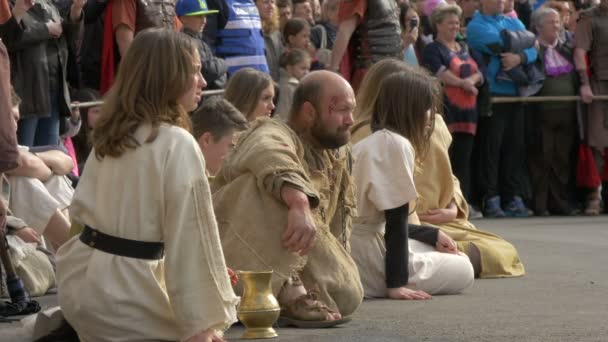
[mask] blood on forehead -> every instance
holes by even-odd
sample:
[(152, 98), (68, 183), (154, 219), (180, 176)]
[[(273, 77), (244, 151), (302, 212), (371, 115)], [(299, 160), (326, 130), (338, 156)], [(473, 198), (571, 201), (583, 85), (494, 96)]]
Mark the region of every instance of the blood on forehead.
[(331, 96), (329, 100), (328, 107), (328, 112), (331, 113), (337, 108), (339, 101), (340, 103), (340, 98), (337, 96)]
[(343, 110), (347, 108), (354, 108), (355, 104), (355, 100), (354, 95), (331, 95), (328, 100), (327, 105), (327, 109), (329, 113), (331, 113), (337, 110)]

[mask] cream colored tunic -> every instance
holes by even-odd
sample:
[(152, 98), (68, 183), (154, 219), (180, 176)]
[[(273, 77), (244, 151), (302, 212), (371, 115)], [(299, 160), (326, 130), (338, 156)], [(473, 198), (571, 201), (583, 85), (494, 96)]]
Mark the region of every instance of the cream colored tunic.
[(150, 127), (140, 127), (134, 136), (142, 145), (125, 153), (119, 158), (106, 157), (99, 161), (92, 152), (75, 194), (70, 211), (72, 219), (116, 237), (145, 241), (165, 241), (165, 257), (154, 261), (123, 257), (106, 253), (83, 244), (77, 235), (58, 250), (57, 268), (59, 299), (64, 315), (77, 331), (82, 341), (174, 341), (190, 337), (209, 328), (226, 329), (236, 321), (236, 307), (238, 300), (230, 285), (213, 210), (203, 157), (196, 142), (188, 132), (180, 128), (162, 125), (156, 139), (150, 143), (144, 143), (150, 132)]
[[(353, 147), (354, 165), (353, 174), (357, 188), (357, 207), (360, 216), (355, 219), (351, 239), (351, 254), (357, 264), (366, 297), (387, 297), (385, 268), (386, 249), (384, 240), (385, 220), (384, 211), (402, 206), (415, 200), (417, 196), (413, 178), (415, 163), (415, 154), (413, 148), (407, 139), (387, 130), (380, 130), (360, 141)], [(473, 282), (473, 270), (467, 256), (441, 253), (437, 252), (434, 247), (412, 239), (408, 239), (409, 255), (408, 271), (409, 275), (409, 286), (433, 294), (457, 293), (469, 287)]]

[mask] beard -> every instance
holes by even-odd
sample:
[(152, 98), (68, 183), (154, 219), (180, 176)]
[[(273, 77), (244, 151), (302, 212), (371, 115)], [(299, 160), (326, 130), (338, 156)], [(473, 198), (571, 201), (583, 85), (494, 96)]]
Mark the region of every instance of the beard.
[(336, 149), (341, 147), (347, 144), (350, 140), (350, 132), (349, 127), (342, 127), (338, 128), (333, 132), (328, 129), (321, 121), (320, 119), (317, 119), (311, 129), (311, 135), (317, 142), (321, 146), (326, 149)]

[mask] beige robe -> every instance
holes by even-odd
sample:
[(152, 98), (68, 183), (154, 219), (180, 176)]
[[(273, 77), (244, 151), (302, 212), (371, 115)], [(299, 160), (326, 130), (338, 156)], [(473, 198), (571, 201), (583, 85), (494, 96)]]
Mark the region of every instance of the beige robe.
[[(457, 217), (454, 221), (437, 226), (456, 241), (459, 250), (465, 253), (469, 253), (469, 246), (472, 242), (480, 251), (482, 268), (480, 278), (512, 277), (525, 275), (525, 269), (514, 246), (495, 234), (478, 230), (468, 219), (468, 206), (461, 192), (458, 179), (453, 175), (449, 159), (448, 150), (452, 140), (451, 136), (443, 119), (440, 115), (436, 115), (435, 128), (431, 137), (430, 148), (426, 155), (424, 160), (418, 162), (414, 174), (414, 182), (419, 196), (415, 205), (415, 213), (410, 215), (409, 222), (415, 224), (434, 225), (420, 221), (417, 214), (424, 213), (431, 209), (442, 208), (447, 208), (451, 201), (455, 199), (458, 209)], [(353, 134), (353, 140), (358, 141), (372, 133), (368, 125), (364, 125)]]
[[(318, 290), (322, 301), (345, 316), (352, 314), (362, 302), (363, 292), (356, 265), (348, 253), (347, 242), (350, 234), (351, 218), (354, 214), (354, 193), (349, 174), (350, 157), (346, 147), (337, 151), (317, 150), (304, 145), (293, 130), (276, 119), (264, 118), (253, 122), (250, 129), (242, 134), (234, 150), (226, 159), (221, 171), (214, 181), (214, 205), (227, 263), (232, 269), (251, 271), (273, 270), (272, 287), (276, 296), (279, 292), (285, 281), (298, 273), (306, 288)], [(287, 226), (288, 209), (280, 197), (281, 186), (286, 182), (307, 194), (311, 203), (317, 231), (317, 241), (308, 255), (303, 257), (288, 251), (282, 246), (281, 237)]]
[[(524, 267), (514, 246), (497, 235), (478, 230), (468, 219), (468, 207), (460, 188), (458, 179), (453, 175), (449, 159), (448, 151), (452, 138), (443, 119), (440, 115), (436, 115), (435, 128), (431, 137), (430, 148), (425, 158), (417, 166), (414, 176), (416, 186), (420, 196), (416, 206), (416, 213), (411, 215), (410, 222), (419, 223), (418, 214), (424, 213), (431, 209), (440, 208), (447, 208), (451, 201), (455, 199), (458, 209), (457, 217), (454, 221), (437, 226), (443, 231), (450, 236), (457, 242), (459, 249), (468, 254), (470, 243), (474, 244), (480, 251), (482, 268), (480, 278), (508, 277), (521, 276), (525, 274)], [(433, 225), (425, 222), (419, 222), (426, 225)]]
[(209, 328), (224, 330), (236, 321), (236, 307), (238, 300), (230, 285), (211, 202), (211, 196), (205, 172), (204, 159), (196, 142), (188, 132), (180, 128), (162, 125), (157, 138), (152, 143), (144, 143), (150, 132), (150, 127), (140, 127), (134, 136), (142, 145), (134, 150), (129, 150), (118, 158), (106, 157), (99, 161), (92, 152), (70, 208), (70, 213), (73, 220), (90, 226), (104, 233), (123, 238), (144, 241), (164, 241), (165, 257), (159, 260), (147, 260), (124, 257), (106, 253), (83, 244), (76, 235), (59, 249), (57, 264), (59, 303), (66, 318), (77, 331), (82, 341), (175, 341), (190, 337)]

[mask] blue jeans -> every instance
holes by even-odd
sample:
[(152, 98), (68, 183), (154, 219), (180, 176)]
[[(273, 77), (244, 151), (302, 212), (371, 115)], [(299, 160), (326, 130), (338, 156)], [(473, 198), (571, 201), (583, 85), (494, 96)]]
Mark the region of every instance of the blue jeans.
[(59, 145), (59, 131), (60, 125), (58, 92), (51, 92), (51, 111), (49, 117), (39, 118), (28, 118), (19, 120), (18, 125), (17, 137), (19, 144), (30, 147), (36, 146)]

